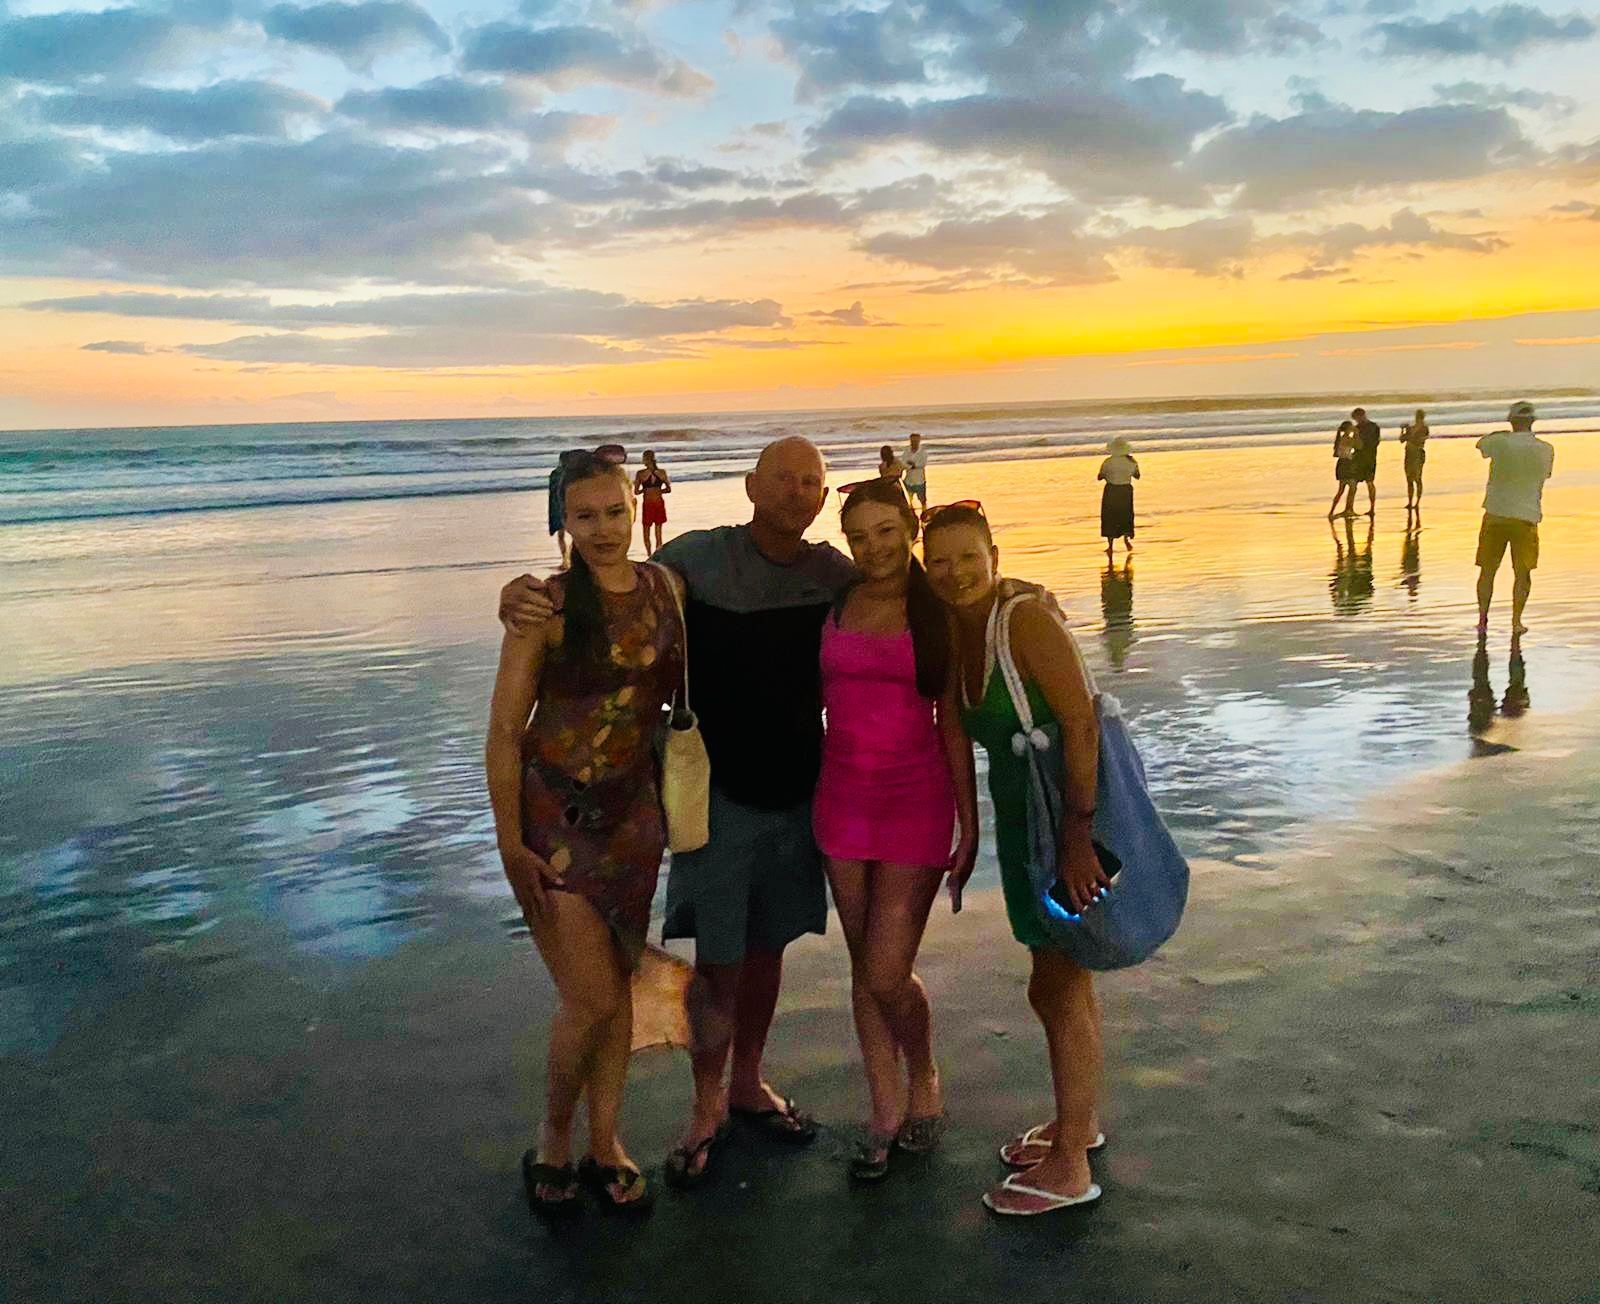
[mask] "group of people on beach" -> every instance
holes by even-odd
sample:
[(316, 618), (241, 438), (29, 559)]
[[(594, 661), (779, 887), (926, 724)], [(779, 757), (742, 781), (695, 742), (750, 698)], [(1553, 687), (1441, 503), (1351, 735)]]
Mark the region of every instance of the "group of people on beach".
[[(1543, 486), (1553, 472), (1554, 446), (1532, 434), (1537, 411), (1530, 401), (1513, 402), (1507, 415), (1511, 430), (1495, 431), (1478, 439), (1476, 447), (1490, 465), (1476, 554), (1478, 618), (1477, 631), (1480, 641), (1487, 638), (1489, 615), (1498, 572), (1509, 550), (1513, 567), (1512, 634), (1514, 644), (1527, 631), (1524, 614), (1538, 560)], [(1365, 483), (1368, 493), (1368, 517), (1375, 516), (1377, 456), (1382, 431), (1359, 406), (1338, 426), (1333, 443), (1337, 488), (1327, 517), (1332, 521), (1344, 500), (1343, 517), (1355, 516), (1356, 487)], [(1412, 421), (1401, 426), (1409, 522), (1414, 514), (1420, 519), (1427, 442), (1431, 434), (1425, 410), (1417, 408)]]
[[(1344, 516), (1355, 516), (1356, 487), (1365, 485), (1368, 492), (1368, 516), (1376, 515), (1376, 479), (1381, 428), (1368, 417), (1365, 408), (1358, 407), (1337, 428), (1333, 445), (1337, 487), (1328, 515), (1330, 520), (1339, 514), (1340, 501), (1345, 500)], [(1426, 460), (1426, 443), (1431, 433), (1424, 409), (1417, 409), (1412, 421), (1401, 426), (1400, 437), (1404, 450), (1404, 469), (1407, 485), (1407, 512), (1420, 512), (1423, 487), (1423, 470)]]
[[(927, 506), (926, 454), (916, 434), (906, 455), (884, 446), (877, 475), (840, 488), (840, 524), (851, 554), (804, 539), (828, 496), (822, 453), (799, 436), (769, 444), (744, 482), (753, 511), (748, 523), (645, 540), (649, 564), (628, 557), (640, 503), (671, 488), (652, 454), (631, 478), (615, 446), (563, 455), (551, 513), (573, 540), (568, 566), (544, 581), (521, 575), (500, 592), (503, 641), (486, 750), (488, 782), (503, 869), (556, 986), (541, 1137), (522, 1164), (529, 1203), (543, 1215), (577, 1211), (585, 1188), (608, 1210), (643, 1211), (656, 1193), (617, 1135), (634, 1019), (629, 979), (640, 964), (667, 835), (654, 748), (665, 710), (693, 702), (710, 761), (709, 842), (670, 858), (663, 938), (695, 941), (688, 1007), (694, 1090), (687, 1123), (662, 1172), (668, 1185), (688, 1189), (711, 1179), (734, 1120), (798, 1147), (817, 1136), (815, 1119), (762, 1075), (787, 944), (824, 927), (830, 886), (851, 962), (852, 1008), (870, 1105), (864, 1138), (847, 1165), (852, 1181), (881, 1182), (901, 1157), (937, 1147), (947, 1121), (929, 998), (914, 965), (941, 883), (956, 911), (979, 852), (974, 742), (986, 749), (1005, 908), (1013, 934), (1032, 954), (1029, 1000), (1046, 1033), (1055, 1098), (1052, 1116), (1004, 1140), (998, 1157), (1012, 1172), (983, 1196), (999, 1215), (1034, 1216), (1099, 1199), (1088, 1155), (1106, 1142), (1100, 1129), (1101, 1015), (1092, 975), (1047, 938), (1027, 871), (1027, 795), (1018, 706), (995, 671), (1000, 604), (1021, 594), (1007, 637), (1034, 717), (1061, 730), (1059, 889), (1079, 915), (1101, 901), (1109, 883), (1091, 840), (1099, 740), (1091, 683), (1052, 597), (1000, 574), (1000, 555), (980, 501)], [(1553, 449), (1532, 435), (1533, 405), (1521, 401), (1510, 408), (1511, 427), (1478, 440), (1491, 468), (1478, 546), (1481, 639), (1502, 554), (1513, 554), (1513, 637), (1520, 637)], [(1102, 467), (1102, 537), (1132, 547), (1135, 462), (1125, 440), (1113, 440)], [(1378, 429), (1358, 407), (1336, 441), (1342, 494), (1373, 481)], [(1418, 509), (1428, 421), (1421, 410), (1406, 428), (1409, 507)], [(571, 1130), (580, 1095), (588, 1102), (588, 1151), (574, 1164)]]
[[(543, 1129), (523, 1163), (528, 1201), (542, 1215), (574, 1212), (585, 1189), (604, 1209), (642, 1211), (656, 1194), (616, 1132), (632, 1031), (630, 976), (641, 960), (666, 835), (653, 746), (663, 713), (685, 682), (711, 760), (709, 842), (670, 858), (663, 937), (695, 939), (689, 1007), (694, 1090), (687, 1123), (662, 1172), (668, 1185), (689, 1189), (711, 1179), (734, 1119), (778, 1141), (808, 1145), (818, 1124), (761, 1072), (788, 943), (825, 927), (829, 885), (850, 956), (852, 1007), (870, 1106), (864, 1137), (847, 1166), (853, 1182), (881, 1182), (903, 1156), (935, 1149), (947, 1121), (929, 998), (914, 964), (941, 883), (956, 911), (979, 850), (974, 742), (986, 747), (1005, 905), (1012, 932), (1033, 954), (1029, 999), (1046, 1032), (1056, 1102), (1050, 1117), (1003, 1140), (998, 1157), (1012, 1172), (983, 1196), (996, 1214), (1033, 1216), (1099, 1199), (1087, 1155), (1099, 1146), (1100, 1008), (1090, 973), (1045, 939), (1026, 871), (1026, 761), (1012, 750), (1019, 714), (994, 664), (997, 603), (1018, 595), (1009, 642), (1039, 726), (1058, 722), (1064, 755), (1058, 877), (1064, 899), (1081, 914), (1100, 900), (1110, 883), (1091, 843), (1099, 736), (1088, 678), (1053, 601), (1039, 589), (1000, 577), (998, 552), (981, 502), (927, 506), (923, 461), (842, 488), (841, 525), (852, 556), (804, 538), (828, 496), (822, 454), (797, 436), (766, 447), (744, 485), (754, 511), (748, 523), (681, 534), (643, 564), (629, 559), (636, 487), (618, 463), (597, 453), (564, 458), (562, 518), (573, 544), (569, 568), (543, 581), (522, 575), (501, 591), (505, 627), (485, 760), (502, 865), (559, 994), (551, 1029)], [(588, 1148), (576, 1164), (570, 1135), (579, 1096), (588, 1097)]]

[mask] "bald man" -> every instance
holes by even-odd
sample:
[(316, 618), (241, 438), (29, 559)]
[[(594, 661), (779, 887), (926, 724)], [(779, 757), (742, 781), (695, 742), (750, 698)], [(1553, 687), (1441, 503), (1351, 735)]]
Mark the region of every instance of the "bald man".
[[(664, 938), (693, 937), (696, 951), (694, 1106), (689, 1128), (666, 1164), (668, 1183), (688, 1187), (704, 1180), (730, 1112), (778, 1140), (804, 1145), (816, 1137), (816, 1123), (763, 1080), (761, 1064), (780, 986), (784, 948), (804, 932), (824, 933), (827, 911), (823, 871), (811, 828), (811, 798), (819, 774), (822, 731), (819, 655), (822, 623), (837, 597), (856, 575), (852, 563), (832, 545), (803, 539), (825, 501), (824, 462), (816, 446), (793, 436), (766, 447), (745, 483), (753, 513), (749, 524), (682, 533), (652, 558), (684, 579), (690, 658), (690, 695), (711, 760), (710, 842), (701, 850), (670, 857)], [(523, 575), (501, 590), (501, 619), (512, 626), (545, 620), (551, 611), (538, 581)]]

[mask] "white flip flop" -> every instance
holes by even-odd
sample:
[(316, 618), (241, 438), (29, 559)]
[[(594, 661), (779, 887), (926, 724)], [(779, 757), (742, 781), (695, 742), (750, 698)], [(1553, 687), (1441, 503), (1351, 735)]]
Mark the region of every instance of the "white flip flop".
[(999, 1216), (1033, 1216), (1081, 1205), (1089, 1204), (1099, 1200), (1103, 1194), (1102, 1189), (1097, 1183), (1091, 1183), (1084, 1193), (1076, 1196), (1068, 1196), (1022, 1184), (1017, 1179), (1021, 1174), (1014, 1174), (1001, 1181), (1001, 1188), (1014, 1193), (1037, 1198), (1048, 1201), (1044, 1208), (1031, 1210), (998, 1207), (992, 1198), (992, 1193), (986, 1192), (982, 1198), (984, 1206)]
[[(998, 1152), (999, 1160), (1007, 1166), (1013, 1168), (1031, 1168), (1036, 1161), (1020, 1161), (1012, 1157), (1008, 1157), (1007, 1150), (1020, 1150), (1033, 1144), (1049, 1148), (1053, 1144), (1040, 1135), (1050, 1124), (1044, 1123), (1030, 1128), (1020, 1136), (1002, 1144)], [(1107, 1143), (1106, 1135), (1101, 1131), (1085, 1149), (1092, 1153), (1104, 1148)]]

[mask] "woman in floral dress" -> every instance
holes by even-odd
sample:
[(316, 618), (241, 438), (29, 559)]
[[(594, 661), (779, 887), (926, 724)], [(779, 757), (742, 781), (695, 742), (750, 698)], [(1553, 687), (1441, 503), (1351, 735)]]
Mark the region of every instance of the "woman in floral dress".
[[(604, 1207), (641, 1211), (655, 1194), (623, 1149), (616, 1131), (631, 1043), (632, 1015), (629, 977), (639, 963), (666, 838), (653, 747), (664, 707), (681, 681), (682, 629), (671, 581), (661, 569), (629, 561), (634, 514), (633, 486), (615, 463), (585, 454), (564, 473), (565, 521), (575, 546), (571, 570), (548, 581), (557, 616), (526, 635), (506, 634), (492, 703), (486, 767), (503, 867), (559, 994), (550, 1035), (545, 1116), (538, 1149), (523, 1156), (529, 1203), (543, 1214), (575, 1211), (580, 1184), (590, 1186)], [(579, 1094), (588, 1094), (590, 1152), (576, 1168), (571, 1164), (571, 1125)]]

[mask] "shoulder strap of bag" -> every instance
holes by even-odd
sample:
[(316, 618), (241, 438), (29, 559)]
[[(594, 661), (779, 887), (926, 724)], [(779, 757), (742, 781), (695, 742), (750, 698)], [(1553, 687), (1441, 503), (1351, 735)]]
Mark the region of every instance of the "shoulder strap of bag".
[[(1014, 597), (998, 609), (989, 654), (1000, 667), (1023, 730), (1031, 734), (1035, 726), (1023, 679), (1012, 652), (1010, 630), (1012, 615), (1018, 606), (1032, 595), (1023, 594)], [(1065, 623), (1046, 603), (1045, 608), (1065, 633), (1074, 658), (1083, 677), (1091, 700), (1098, 696), (1098, 688), (1092, 672), (1085, 661), (1075, 638)]]
[(692, 714), (689, 695), (688, 651), (688, 637), (685, 607), (672, 574), (662, 564), (647, 561), (648, 566), (659, 573), (660, 580), (666, 587), (674, 602), (680, 620), (681, 650), (681, 658), (683, 670), (682, 697), (682, 704), (684, 711)]

